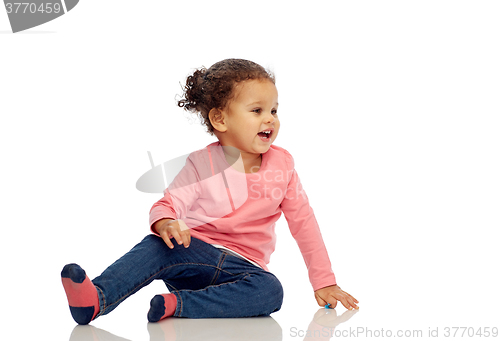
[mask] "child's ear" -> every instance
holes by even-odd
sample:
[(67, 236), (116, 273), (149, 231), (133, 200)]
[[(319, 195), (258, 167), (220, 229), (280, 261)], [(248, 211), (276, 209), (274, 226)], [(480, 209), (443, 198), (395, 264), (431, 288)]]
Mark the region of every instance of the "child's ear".
[(214, 128), (215, 129), (220, 132), (225, 132), (227, 129), (224, 118), (224, 113), (220, 110), (216, 108), (212, 108), (209, 113), (209, 119), (211, 123)]

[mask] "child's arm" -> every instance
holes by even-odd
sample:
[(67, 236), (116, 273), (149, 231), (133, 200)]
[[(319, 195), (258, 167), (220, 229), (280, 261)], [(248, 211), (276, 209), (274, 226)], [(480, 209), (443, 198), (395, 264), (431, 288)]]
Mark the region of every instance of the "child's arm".
[(335, 276), (331, 268), (331, 263), (317, 222), (313, 211), (309, 204), (308, 198), (303, 190), (298, 176), (295, 170), (292, 171), (286, 194), (281, 204), (281, 207), (287, 221), (291, 233), (298, 245), (307, 267), (310, 281), (314, 291), (319, 289), (337, 284)]
[(347, 309), (356, 308), (358, 301), (353, 297), (338, 287), (333, 273), (328, 255), (320, 230), (313, 211), (309, 204), (307, 196), (303, 189), (297, 173), (294, 168), (294, 163), (291, 155), (287, 152), (287, 159), (290, 177), (286, 194), (281, 204), (281, 207), (289, 226), (291, 232), (299, 247), (302, 254), (308, 270), (309, 278), (314, 290), (316, 300), (320, 306), (325, 306), (328, 302), (334, 308), (339, 300)]
[(150, 210), (149, 216), (151, 232), (161, 237), (169, 247), (174, 248), (171, 239), (174, 238), (180, 246), (182, 243), (187, 248), (190, 243), (190, 233), (188, 228), (182, 219), (186, 216), (193, 202), (195, 202), (199, 195), (199, 183), (196, 168), (191, 160), (188, 157), (186, 164), (174, 180), (164, 192), (164, 197), (155, 203)]

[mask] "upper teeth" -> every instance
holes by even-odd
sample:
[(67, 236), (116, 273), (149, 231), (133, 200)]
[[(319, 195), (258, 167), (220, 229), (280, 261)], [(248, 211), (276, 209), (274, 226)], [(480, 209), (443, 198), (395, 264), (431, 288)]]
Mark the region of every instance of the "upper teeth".
[(270, 134), (272, 132), (269, 130), (267, 131), (262, 131), (262, 133)]

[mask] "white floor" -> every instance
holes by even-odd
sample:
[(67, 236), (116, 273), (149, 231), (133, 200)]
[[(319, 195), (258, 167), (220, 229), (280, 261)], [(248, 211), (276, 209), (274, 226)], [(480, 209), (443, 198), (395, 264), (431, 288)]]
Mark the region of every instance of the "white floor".
[[(14, 314), (3, 319), (2, 329), (14, 340), (32, 340), (41, 339), (82, 341), (149, 340), (153, 341), (210, 340), (219, 341), (232, 340), (328, 340), (343, 337), (362, 339), (401, 337), (411, 339), (435, 339), (438, 335), (442, 340), (447, 335), (464, 335), (463, 339), (499, 339), (484, 336), (500, 327), (498, 316), (499, 295), (496, 291), (499, 281), (492, 276), (483, 284), (473, 280), (468, 283), (433, 281), (417, 281), (395, 271), (393, 276), (370, 280), (361, 276), (353, 276), (349, 290), (360, 300), (360, 310), (349, 311), (342, 307), (331, 310), (317, 307), (306, 287), (290, 283), (290, 278), (285, 279), (285, 300), (282, 310), (269, 317), (241, 319), (207, 319), (197, 320), (170, 318), (158, 323), (148, 323), (146, 317), (149, 298), (163, 290), (163, 283), (155, 283), (130, 298), (110, 314), (99, 318), (88, 326), (78, 326), (73, 322), (66, 304), (62, 286), (56, 285), (57, 280), (49, 280), (55, 287), (30, 285), (32, 290), (26, 290), (33, 298), (19, 297), (15, 300), (20, 303), (12, 308)], [(25, 304), (38, 304), (39, 309), (31, 309), (28, 317), (20, 318)], [(473, 332), (473, 337), (467, 336)]]
[[(0, 275), (2, 316), (0, 330), (12, 340), (288, 340), (350, 338), (466, 339), (491, 340), (500, 327), (500, 280), (498, 275), (500, 210), (500, 92), (499, 1), (313, 1), (297, 3), (258, 0), (242, 3), (231, 1), (146, 1), (81, 1), (70, 13), (29, 31), (12, 34), (6, 13), (0, 7)], [(150, 298), (166, 289), (157, 282), (127, 300), (110, 315), (101, 317), (87, 327), (74, 327), (61, 284), (60, 272), (65, 263), (78, 262), (92, 279), (148, 233), (148, 211), (160, 195), (140, 193), (135, 187), (136, 180), (150, 168), (149, 150), (157, 164), (204, 147), (214, 141), (197, 122), (175, 105), (175, 95), (181, 93), (180, 84), (193, 69), (231, 57), (251, 59), (275, 71), (279, 93), (281, 130), (275, 144), (289, 150), (319, 223), (339, 285), (360, 301), (360, 311), (353, 313), (340, 306), (329, 312), (316, 305), (301, 255), (282, 218), (277, 225), (278, 243), (269, 266), (285, 286), (283, 309), (268, 318), (237, 320), (168, 320), (151, 326), (146, 319)]]

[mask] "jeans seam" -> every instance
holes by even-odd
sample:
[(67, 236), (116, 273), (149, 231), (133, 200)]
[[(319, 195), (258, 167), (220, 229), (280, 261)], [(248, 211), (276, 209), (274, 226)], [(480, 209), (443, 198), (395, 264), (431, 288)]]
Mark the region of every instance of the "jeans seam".
[[(174, 311), (174, 314), (176, 317), (177, 316), (181, 317), (181, 316), (183, 309), (183, 302), (182, 298), (179, 293), (179, 291), (176, 291), (177, 295), (176, 296), (174, 292), (174, 294), (177, 298), (179, 303), (179, 312), (176, 316)], [(177, 306), (176, 309), (177, 311)]]
[(227, 254), (223, 252), (216, 267), (216, 272), (213, 277), (209, 285), (210, 286), (216, 283), (220, 275), (222, 269), (222, 265), (227, 255)]
[(170, 292), (177, 291), (179, 290), (174, 286), (169, 283), (168, 283), (164, 281), (165, 284)]
[(101, 288), (95, 285), (94, 285), (101, 295), (98, 295), (99, 298), (99, 296), (101, 297), (103, 302), (102, 303), (102, 310), (101, 307), (101, 302), (99, 302), (99, 307), (100, 311), (99, 312), (95, 317), (94, 319), (102, 315), (106, 309), (106, 299), (104, 293)]

